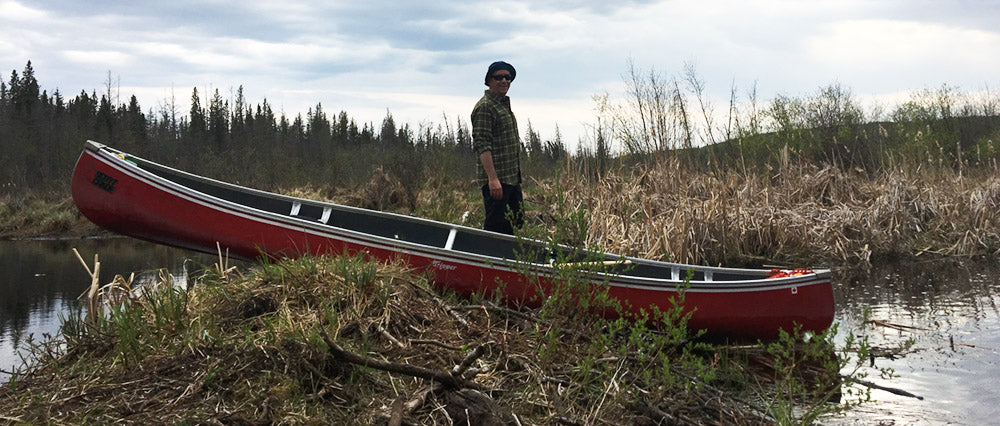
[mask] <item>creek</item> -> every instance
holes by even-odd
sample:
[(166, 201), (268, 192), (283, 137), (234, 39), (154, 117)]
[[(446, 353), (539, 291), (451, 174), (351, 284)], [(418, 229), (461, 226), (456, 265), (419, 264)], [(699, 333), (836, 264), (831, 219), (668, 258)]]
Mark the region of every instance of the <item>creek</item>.
[[(872, 401), (845, 413), (821, 418), (821, 424), (995, 424), (1000, 415), (1000, 334), (1000, 268), (995, 261), (941, 260), (876, 266), (867, 271), (835, 274), (836, 317), (838, 350), (849, 333), (864, 334), (875, 351), (874, 366), (865, 361), (866, 380), (881, 386), (899, 389), (924, 398), (919, 399), (876, 389), (871, 391)], [(91, 280), (71, 250), (76, 247), (91, 268), (95, 252), (101, 256), (101, 283), (109, 282), (117, 273), (126, 277), (136, 271), (136, 282), (158, 278), (162, 267), (179, 280), (186, 279), (184, 272), (216, 263), (217, 257), (147, 243), (129, 238), (104, 239), (0, 241), (0, 317), (0, 384), (8, 381), (10, 371), (20, 364), (24, 344), (58, 334), (61, 318), (67, 315)], [(895, 371), (892, 378), (884, 378), (878, 374), (883, 368)]]

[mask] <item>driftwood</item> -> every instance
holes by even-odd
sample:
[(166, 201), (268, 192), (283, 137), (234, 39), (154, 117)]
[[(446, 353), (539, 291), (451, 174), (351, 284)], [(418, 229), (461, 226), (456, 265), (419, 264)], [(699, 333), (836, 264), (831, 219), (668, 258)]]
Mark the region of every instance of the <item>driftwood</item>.
[(987, 347), (968, 343), (959, 341), (959, 342), (954, 341), (954, 336), (949, 336), (950, 345), (952, 351), (956, 351), (955, 347), (956, 345), (968, 347), (972, 348), (990, 350), (994, 349)]

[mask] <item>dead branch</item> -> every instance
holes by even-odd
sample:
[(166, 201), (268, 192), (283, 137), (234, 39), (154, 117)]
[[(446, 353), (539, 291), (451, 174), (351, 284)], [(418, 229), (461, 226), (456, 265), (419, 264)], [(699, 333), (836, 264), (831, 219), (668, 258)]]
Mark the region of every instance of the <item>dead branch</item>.
[(652, 405), (645, 401), (640, 400), (633, 403), (631, 408), (638, 413), (649, 417), (659, 424), (676, 424), (680, 422), (676, 417)]
[(871, 388), (882, 390), (898, 395), (913, 398), (921, 400), (925, 397), (916, 395), (901, 389), (883, 386), (867, 381), (849, 377), (841, 375), (840, 377), (844, 380), (862, 385)]
[(439, 382), (447, 388), (454, 389), (469, 388), (483, 390), (482, 386), (473, 382), (462, 379), (445, 372), (407, 364), (383, 361), (351, 352), (344, 349), (331, 339), (326, 333), (322, 331), (321, 335), (334, 357), (354, 364), (398, 374), (402, 374)]
[(388, 426), (401, 426), (403, 421), (404, 409), (404, 400), (403, 395), (398, 395), (394, 400), (392, 404), (391, 413), (388, 423)]
[(422, 339), (410, 339), (408, 344), (415, 345), (432, 345), (451, 350), (461, 350), (461, 348), (456, 346), (450, 345), (436, 340)]
[[(94, 260), (94, 267), (92, 271), (76, 249), (77, 248), (73, 248), (73, 252), (91, 277), (91, 285), (86, 293), (88, 306), (88, 311), (85, 317), (85, 321), (90, 323), (96, 319), (100, 308), (99, 304), (97, 300), (97, 295), (100, 287), (99, 283), (100, 279), (100, 264), (98, 254), (95, 253)], [(80, 299), (84, 296), (81, 294)]]
[(535, 322), (538, 320), (527, 314), (508, 308), (491, 304), (482, 304), (478, 305), (463, 305), (448, 307), (448, 311), (477, 311), (475, 310), (493, 311), (515, 317), (530, 322)]
[(480, 345), (473, 350), (459, 365), (455, 366), (452, 370), (452, 375), (457, 377), (461, 377), (472, 364), (485, 353), (486, 345)]
[(924, 328), (903, 325), (899, 324), (891, 323), (887, 321), (883, 320), (872, 320), (868, 321), (869, 324), (878, 325), (903, 331), (919, 330), (922, 331), (929, 331), (928, 329)]

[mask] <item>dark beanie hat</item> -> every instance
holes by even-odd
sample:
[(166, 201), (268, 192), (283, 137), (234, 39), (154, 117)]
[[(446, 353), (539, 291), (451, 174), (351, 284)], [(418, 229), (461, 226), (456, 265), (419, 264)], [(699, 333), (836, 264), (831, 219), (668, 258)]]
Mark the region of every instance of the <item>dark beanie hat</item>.
[(489, 78), (494, 72), (498, 70), (505, 69), (509, 71), (511, 75), (511, 82), (516, 76), (516, 71), (513, 66), (506, 62), (502, 61), (496, 61), (491, 64), (488, 69), (484, 82), (487, 86), (489, 83)]

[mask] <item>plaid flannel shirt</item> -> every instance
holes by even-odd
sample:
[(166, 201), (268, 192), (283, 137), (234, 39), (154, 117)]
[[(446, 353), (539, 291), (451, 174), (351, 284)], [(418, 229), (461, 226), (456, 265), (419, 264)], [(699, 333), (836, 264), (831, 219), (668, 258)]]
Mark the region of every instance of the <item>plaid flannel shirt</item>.
[[(472, 112), (472, 133), (474, 150), (478, 156), (486, 151), (491, 151), (495, 170), (501, 183), (512, 185), (519, 185), (521, 180), (519, 156), (521, 149), (521, 145), (517, 127), (516, 119), (510, 107), (510, 100), (508, 96), (498, 95), (486, 90), (484, 95), (477, 103)], [(481, 162), (477, 162), (478, 170), (478, 178), (481, 185), (486, 185), (489, 181)]]

